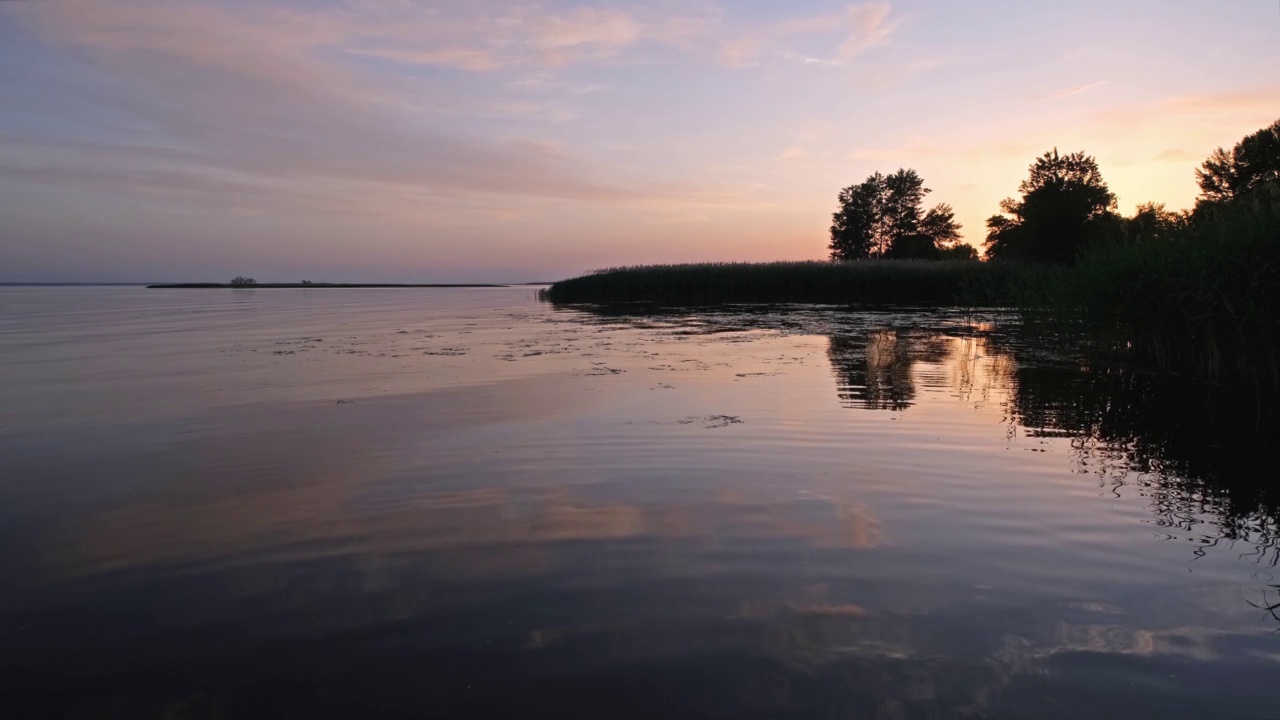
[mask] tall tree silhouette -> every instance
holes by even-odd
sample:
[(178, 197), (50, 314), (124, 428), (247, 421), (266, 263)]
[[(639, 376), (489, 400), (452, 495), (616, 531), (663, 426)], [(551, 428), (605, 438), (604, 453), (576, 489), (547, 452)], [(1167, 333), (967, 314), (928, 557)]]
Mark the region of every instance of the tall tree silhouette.
[(1202, 210), (1205, 205), (1229, 202), (1266, 184), (1280, 181), (1280, 119), (1272, 125), (1244, 138), (1230, 151), (1218, 147), (1197, 171), (1197, 178), (1203, 194), (1197, 208)]
[(1116, 196), (1107, 187), (1095, 159), (1080, 152), (1062, 155), (1055, 149), (1040, 157), (1030, 166), (1028, 178), (1020, 184), (1021, 201), (1009, 198), (1001, 202), (1002, 214), (988, 219), (987, 258), (1007, 258), (1058, 264), (1073, 263), (1090, 240), (1097, 238), (1115, 221)]
[(845, 188), (838, 195), (840, 207), (833, 215), (830, 250), (832, 260), (849, 260), (873, 257), (900, 256), (907, 252), (914, 256), (931, 256), (937, 253), (938, 243), (953, 244), (959, 239), (960, 226), (954, 221), (954, 213), (948, 205), (942, 204), (926, 212), (922, 208), (924, 196), (930, 191), (915, 170), (901, 169), (890, 175), (875, 173), (862, 183)]

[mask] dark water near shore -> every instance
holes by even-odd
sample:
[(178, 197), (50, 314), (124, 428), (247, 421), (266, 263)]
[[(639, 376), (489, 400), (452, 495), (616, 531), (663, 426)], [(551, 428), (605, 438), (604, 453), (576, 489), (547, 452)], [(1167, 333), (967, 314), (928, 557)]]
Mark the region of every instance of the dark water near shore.
[(1264, 608), (1280, 602), (1271, 438), (1230, 394), (1089, 361), (1062, 339), (1027, 333), (1009, 316), (952, 312), (850, 312), (810, 307), (630, 316), (548, 307), (527, 288), (180, 293), (126, 288), (0, 288), (0, 717), (363, 717), (1264, 718), (1280, 716), (1280, 618)]

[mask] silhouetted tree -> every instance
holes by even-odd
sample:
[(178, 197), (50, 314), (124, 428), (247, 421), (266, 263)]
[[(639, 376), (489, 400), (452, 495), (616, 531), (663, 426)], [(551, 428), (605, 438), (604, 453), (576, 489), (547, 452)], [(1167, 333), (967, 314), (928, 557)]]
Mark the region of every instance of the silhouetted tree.
[(1002, 214), (988, 219), (987, 257), (1062, 264), (1073, 263), (1087, 244), (1116, 229), (1116, 198), (1104, 182), (1095, 159), (1080, 152), (1062, 155), (1055, 149), (1039, 158), (1031, 165), (1028, 178), (1020, 184), (1021, 200), (1005, 199), (1001, 204)]
[(833, 216), (830, 250), (832, 260), (849, 260), (873, 257), (899, 256), (903, 253), (928, 253), (919, 237), (924, 236), (936, 252), (938, 243), (954, 243), (959, 237), (960, 226), (955, 223), (953, 210), (944, 203), (925, 213), (921, 207), (924, 196), (931, 191), (923, 186), (923, 181), (914, 170), (901, 169), (887, 176), (877, 172), (861, 184), (843, 188), (838, 197), (840, 208)]
[(1190, 213), (1169, 211), (1164, 204), (1151, 202), (1139, 205), (1133, 216), (1123, 220), (1125, 240), (1132, 244), (1169, 241), (1175, 234), (1189, 225), (1191, 217)]
[(237, 276), (230, 281), (230, 285), (237, 287), (250, 287), (256, 285), (256, 280), (243, 276)]
[(960, 232), (961, 226), (955, 220), (955, 214), (953, 209), (948, 203), (940, 203), (926, 213), (920, 223), (919, 228), (920, 233), (930, 237), (941, 248), (952, 247), (961, 240)]
[(899, 259), (925, 259), (932, 260), (941, 258), (941, 251), (931, 236), (921, 233), (899, 236), (892, 240), (884, 257)]
[(840, 191), (838, 198), (841, 207), (833, 216), (833, 223), (830, 231), (831, 241), (829, 247), (832, 260), (848, 260), (870, 257), (878, 244), (877, 231), (878, 207), (880, 203), (879, 190), (882, 176), (877, 173), (862, 184), (848, 187)]
[(1265, 184), (1280, 181), (1280, 119), (1272, 125), (1244, 138), (1230, 152), (1218, 147), (1197, 171), (1197, 178), (1202, 194), (1197, 210), (1202, 209), (1200, 205), (1229, 202)]
[(978, 255), (977, 250), (972, 245), (957, 242), (949, 247), (941, 248), (939, 252), (939, 259), (948, 260), (978, 260)]

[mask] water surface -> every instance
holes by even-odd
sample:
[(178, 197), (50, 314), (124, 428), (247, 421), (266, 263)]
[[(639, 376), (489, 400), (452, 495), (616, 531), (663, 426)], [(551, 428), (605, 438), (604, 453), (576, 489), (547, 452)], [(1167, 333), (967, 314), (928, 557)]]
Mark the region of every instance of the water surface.
[(1256, 441), (1236, 441), (1250, 424), (1189, 386), (1122, 368), (1094, 366), (1058, 339), (1028, 335), (1013, 318), (991, 313), (845, 310), (811, 307), (625, 314), (541, 305), (529, 288), (184, 292), (118, 288), (0, 288), (0, 574), (0, 701), (17, 717), (923, 717), (1268, 717), (1280, 702), (1280, 619), (1264, 608), (1280, 601), (1274, 504), (1255, 476), (1268, 461)]

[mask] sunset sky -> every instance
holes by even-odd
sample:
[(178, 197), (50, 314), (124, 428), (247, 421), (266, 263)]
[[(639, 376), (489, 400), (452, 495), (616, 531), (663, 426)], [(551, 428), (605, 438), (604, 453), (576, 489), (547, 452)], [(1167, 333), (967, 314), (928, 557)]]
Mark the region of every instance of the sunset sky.
[(1280, 11), (1275, 0), (1175, 0), (806, 2), (669, 0), (606, 3), (394, 0), (7, 0), (0, 3), (0, 281), (223, 280), (239, 273), (265, 280), (524, 282), (555, 279), (604, 266), (630, 263), (824, 258), (837, 190), (875, 172), (913, 166), (933, 190), (928, 201), (952, 203), (969, 242), (981, 245), (985, 220), (1016, 187), (1034, 156), (1053, 147), (1094, 154), (1125, 212), (1148, 200), (1188, 208), (1196, 195), (1194, 168), (1208, 153), (1280, 118)]

